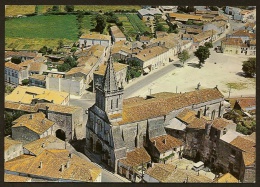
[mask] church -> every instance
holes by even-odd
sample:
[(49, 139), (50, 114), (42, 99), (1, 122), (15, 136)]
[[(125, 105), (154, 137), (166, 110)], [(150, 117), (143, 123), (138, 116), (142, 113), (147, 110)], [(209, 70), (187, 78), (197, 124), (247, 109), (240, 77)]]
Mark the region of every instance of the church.
[[(189, 109), (194, 111), (200, 116), (204, 116), (213, 121), (215, 118), (222, 117), (225, 110), (224, 105), (224, 97), (217, 88), (204, 89), (183, 93), (174, 93), (164, 92), (150, 95), (145, 98), (141, 97), (136, 97), (125, 99), (123, 99), (124, 89), (118, 86), (112, 60), (110, 56), (106, 69), (102, 84), (96, 87), (96, 95), (95, 104), (88, 109), (88, 120), (86, 126), (86, 148), (91, 151), (100, 154), (102, 161), (112, 168), (116, 173), (119, 172), (120, 168), (118, 163), (123, 159), (127, 159), (127, 153), (135, 151), (141, 148), (146, 152), (152, 144), (153, 145), (157, 146), (151, 142), (153, 139), (167, 136), (172, 137), (166, 133), (165, 128), (177, 115), (185, 109)], [(166, 145), (166, 139), (161, 138), (164, 143), (163, 145)], [(149, 153), (153, 161), (153, 153), (149, 152)], [(173, 141), (168, 138), (167, 142)], [(183, 154), (180, 149), (179, 155)]]

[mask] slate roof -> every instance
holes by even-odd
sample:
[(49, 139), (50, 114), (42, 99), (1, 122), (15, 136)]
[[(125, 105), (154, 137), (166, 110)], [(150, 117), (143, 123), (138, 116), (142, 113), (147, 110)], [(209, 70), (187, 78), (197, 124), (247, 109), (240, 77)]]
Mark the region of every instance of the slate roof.
[(146, 163), (151, 161), (151, 157), (150, 156), (144, 148), (143, 147), (141, 148), (137, 148), (132, 151), (128, 152), (127, 153), (127, 158), (119, 160), (121, 161), (118, 162), (120, 162), (126, 166), (133, 167), (139, 166), (143, 164), (141, 163)]
[(54, 122), (51, 121), (46, 118), (45, 117), (45, 113), (44, 115), (41, 111), (40, 113), (28, 114), (23, 115), (19, 117), (19, 118), (12, 122), (15, 124), (11, 127), (14, 128), (24, 126), (40, 135), (47, 131), (50, 127), (54, 125)]
[[(24, 173), (34, 175), (42, 176), (59, 179), (71, 180), (87, 182), (92, 182), (97, 179), (97, 178), (101, 173), (101, 169), (92, 163), (81, 158), (76, 155), (72, 154), (72, 158), (69, 157), (69, 150), (44, 150), (40, 155), (36, 156), (27, 156), (26, 158), (20, 157), (14, 160), (11, 160), (5, 163), (5, 170)], [(61, 170), (61, 165), (65, 166), (62, 172)], [(40, 168), (40, 162), (42, 162), (42, 168)], [(69, 167), (67, 164), (69, 161)]]
[(224, 97), (218, 89), (214, 88), (212, 89), (203, 89), (184, 93), (178, 94), (174, 94), (168, 97), (160, 97), (156, 98), (146, 99), (139, 97), (137, 97), (126, 99), (123, 102), (122, 121), (117, 122), (120, 125), (145, 120), (157, 117), (166, 115), (170, 112), (176, 110), (201, 103), (224, 98)]
[(164, 152), (174, 149), (172, 148), (177, 148), (182, 146), (183, 145), (185, 144), (180, 140), (172, 136), (168, 135), (161, 135), (163, 136), (153, 137), (155, 138), (150, 138), (150, 140), (152, 143), (155, 142), (157, 143), (154, 145), (159, 152), (162, 153), (166, 153)]

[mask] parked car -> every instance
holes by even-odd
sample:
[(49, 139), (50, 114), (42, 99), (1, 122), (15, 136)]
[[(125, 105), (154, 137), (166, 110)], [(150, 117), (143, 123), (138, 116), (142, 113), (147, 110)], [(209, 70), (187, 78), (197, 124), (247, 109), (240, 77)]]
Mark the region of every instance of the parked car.
[(193, 164), (192, 170), (197, 171), (195, 172), (202, 170), (204, 167), (204, 163), (201, 161), (198, 162)]

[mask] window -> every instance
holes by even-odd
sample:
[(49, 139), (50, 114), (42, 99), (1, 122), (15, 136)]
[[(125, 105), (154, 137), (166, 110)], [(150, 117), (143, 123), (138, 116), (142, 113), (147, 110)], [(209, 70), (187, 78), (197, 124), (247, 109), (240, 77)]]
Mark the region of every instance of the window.
[(175, 151), (178, 149), (176, 148), (172, 149)]
[(113, 100), (111, 100), (111, 110), (113, 107)]
[(119, 102), (117, 97), (116, 108), (118, 108), (118, 102)]

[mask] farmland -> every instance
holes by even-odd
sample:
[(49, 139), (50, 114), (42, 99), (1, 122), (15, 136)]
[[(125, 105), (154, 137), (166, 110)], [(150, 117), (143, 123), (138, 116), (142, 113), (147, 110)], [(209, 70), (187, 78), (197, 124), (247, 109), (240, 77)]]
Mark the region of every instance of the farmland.
[(110, 5), (112, 6), (108, 6), (102, 5), (104, 6), (98, 5), (75, 5), (74, 8), (75, 6), (74, 10), (78, 10), (91, 11), (99, 12), (101, 9), (103, 13), (104, 12), (120, 10), (130, 11), (134, 9), (137, 10), (141, 9), (141, 6), (131, 6), (127, 5), (123, 6), (125, 5), (116, 6)]
[[(57, 41), (61, 39), (63, 40), (74, 42), (77, 40), (78, 29), (76, 23), (76, 16), (72, 15), (68, 15), (58, 16), (51, 15), (49, 16), (39, 16), (20, 18), (13, 19), (5, 21), (5, 25), (6, 49), (11, 49), (15, 48), (16, 49), (26, 47), (23, 49), (35, 49), (37, 45), (43, 46), (49, 39), (49, 42), (47, 42), (48, 46), (53, 45), (54, 42), (57, 46)], [(32, 43), (24, 43), (24, 41), (31, 41), (33, 38)], [(34, 43), (37, 44), (35, 47)]]
[(93, 17), (92, 15), (85, 15), (83, 19), (82, 28), (83, 32), (85, 33), (89, 33), (91, 29), (93, 29), (95, 26), (95, 22), (93, 19), (92, 21)]
[(20, 15), (31, 14), (35, 12), (35, 5), (10, 5), (6, 6), (5, 16), (15, 16)]

